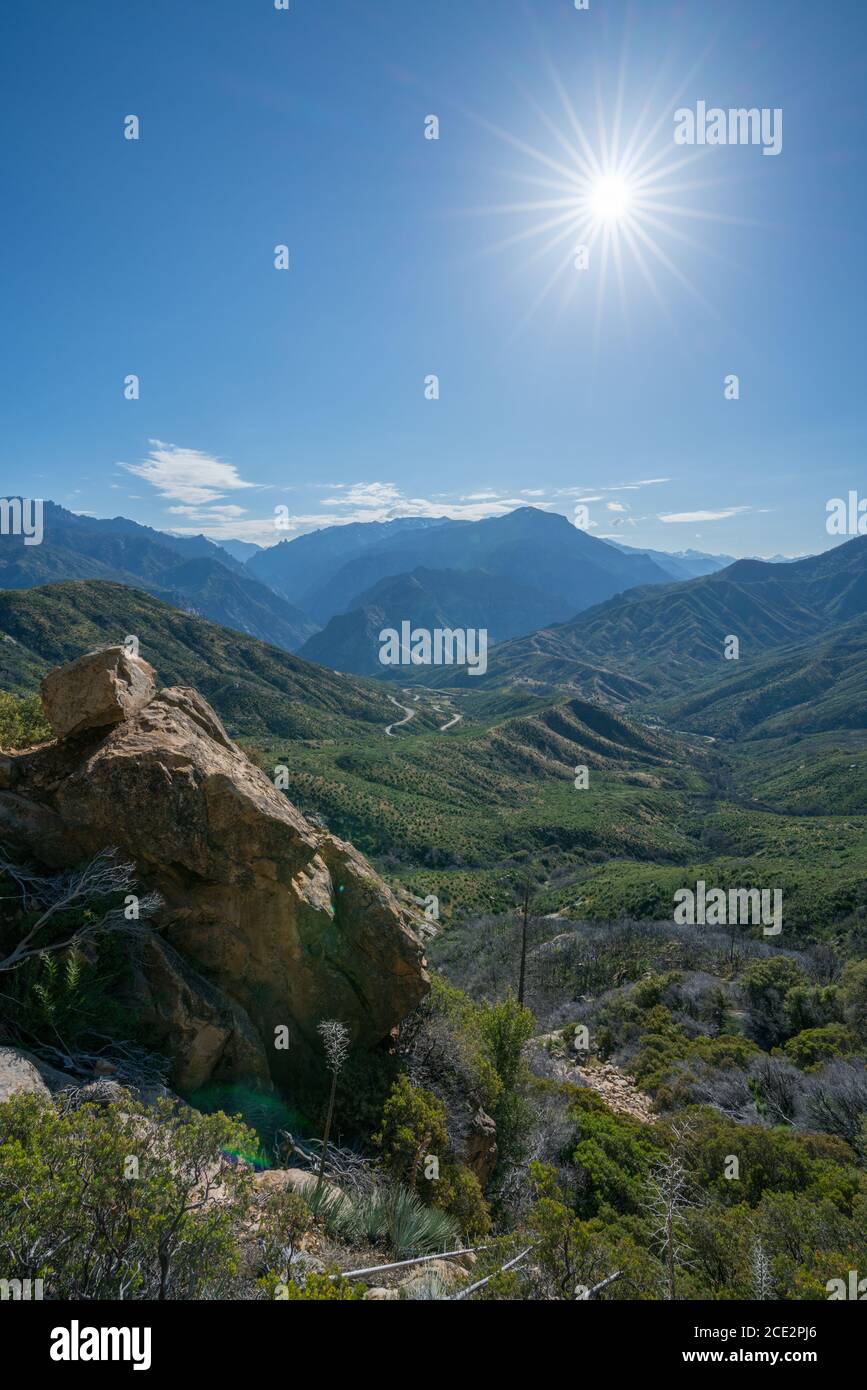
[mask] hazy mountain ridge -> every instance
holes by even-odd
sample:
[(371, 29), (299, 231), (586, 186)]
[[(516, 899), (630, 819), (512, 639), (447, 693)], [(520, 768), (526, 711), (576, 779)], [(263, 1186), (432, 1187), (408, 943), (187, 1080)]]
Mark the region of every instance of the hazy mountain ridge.
[(639, 546), (632, 546), (607, 536), (607, 543), (626, 553), (638, 553), (650, 558), (664, 570), (672, 579), (683, 580), (695, 578), (718, 571), (735, 562), (735, 557), (727, 555), (714, 555), (690, 549), (671, 553)]
[[(430, 630), (441, 628), (484, 629), (490, 644), (533, 630), (548, 620), (556, 602), (545, 594), (510, 578), (480, 570), (429, 570), (419, 567), (409, 573), (384, 578), (359, 599), (349, 612), (332, 617), (324, 629), (309, 638), (299, 650), (301, 657), (341, 670), (385, 678), (423, 679), (425, 668), (385, 668), (379, 661), (379, 632), (388, 627), (399, 631), (402, 620), (411, 620), (414, 627)], [(565, 619), (571, 614), (564, 603), (561, 616)]]
[(202, 536), (186, 538), (158, 532), (122, 517), (102, 519), (79, 516), (48, 501), (44, 505), (44, 539), (40, 545), (26, 545), (20, 536), (0, 536), (0, 588), (28, 588), (51, 582), (98, 578), (146, 589), (185, 609), (193, 608), (211, 621), (225, 623), (291, 651), (316, 629), (307, 617), (256, 580), (236, 558)]
[[(251, 561), (249, 567), (323, 625), (334, 616), (358, 606), (360, 597), (386, 578), (411, 572), (420, 567), (431, 570), (481, 570), (513, 582), (518, 575), (522, 584), (548, 595), (553, 605), (549, 623), (557, 612), (576, 612), (636, 584), (665, 582), (670, 577), (652, 560), (640, 554), (625, 554), (572, 525), (564, 516), (525, 506), (505, 515), (476, 522), (441, 519), (408, 526), (407, 522), (373, 523), (384, 528), (369, 535), (364, 527), (333, 527), (278, 546)], [(452, 626), (467, 626), (459, 612), (451, 616)]]
[[(487, 676), (476, 678), (494, 686), (516, 680), (583, 690), (585, 668), (608, 667), (661, 694), (675, 694), (712, 674), (725, 672), (724, 646), (727, 636), (738, 636), (741, 661), (761, 659), (774, 647), (820, 635), (867, 611), (867, 539), (859, 537), (817, 556), (783, 564), (741, 559), (719, 572), (684, 583), (631, 590), (560, 625), (498, 646), (491, 655)], [(455, 684), (467, 684), (465, 674)]]

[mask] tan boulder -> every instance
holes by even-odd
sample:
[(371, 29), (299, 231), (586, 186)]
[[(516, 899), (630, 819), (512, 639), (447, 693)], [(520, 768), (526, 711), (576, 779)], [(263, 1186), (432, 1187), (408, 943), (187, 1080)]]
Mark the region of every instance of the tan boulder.
[[(317, 1173), (310, 1170), (295, 1168), (287, 1169), (267, 1169), (254, 1174), (253, 1181), (255, 1186), (263, 1195), (276, 1191), (292, 1190), (302, 1195), (310, 1196), (315, 1191), (318, 1181)], [(340, 1187), (323, 1177), (322, 1187), (327, 1198), (335, 1201), (339, 1198), (349, 1199)]]
[(354, 848), (311, 824), (229, 738), (216, 713), (194, 690), (167, 688), (90, 740), (71, 739), (13, 756), (15, 791), (0, 791), (0, 838), (60, 868), (112, 845), (135, 865), (142, 886), (159, 892), (165, 905), (156, 921), (159, 931), (141, 961), (142, 987), (136, 992), (153, 1036), (165, 1042), (175, 1062), (171, 1084), (186, 1094), (209, 1079), (261, 1081), (265, 1065), (274, 1082), (291, 1082), (323, 1056), (316, 1025), (326, 1017), (348, 1024), (354, 1050), (381, 1045), (430, 988), (421, 945), (388, 887)]
[(41, 693), (44, 712), (56, 734), (62, 738), (88, 730), (118, 723), (134, 715), (150, 701), (156, 692), (156, 673), (148, 663), (127, 653), (123, 646), (114, 646), (90, 653), (51, 671), (42, 680)]
[(46, 1098), (50, 1095), (49, 1089), (33, 1062), (24, 1054), (17, 1049), (9, 1047), (0, 1047), (0, 1104), (16, 1093), (30, 1093)]

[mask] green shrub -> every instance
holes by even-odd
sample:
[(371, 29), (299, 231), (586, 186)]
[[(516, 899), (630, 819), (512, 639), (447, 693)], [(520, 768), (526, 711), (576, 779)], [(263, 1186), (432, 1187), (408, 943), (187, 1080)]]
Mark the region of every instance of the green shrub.
[(472, 1171), (463, 1164), (448, 1165), (439, 1182), (435, 1184), (434, 1203), (454, 1219), (463, 1237), (472, 1242), (482, 1239), (491, 1229), (490, 1211), (478, 1179)]
[(531, 1012), (519, 1004), (510, 990), (505, 999), (497, 1004), (481, 1006), (479, 1025), (485, 1051), (499, 1080), (500, 1089), (491, 1111), (497, 1125), (498, 1171), (520, 1161), (535, 1116), (525, 1094), (528, 1073), (523, 1056), (524, 1045), (535, 1033), (535, 1021)]
[(861, 1043), (867, 1045), (867, 960), (848, 962), (843, 973), (840, 990), (840, 998), (845, 1022), (856, 1035)]
[(805, 983), (804, 971), (796, 962), (785, 956), (775, 956), (764, 959), (749, 961), (740, 982), (751, 1010), (753, 1027), (760, 1042), (766, 1046), (772, 1046), (783, 1041), (796, 1030), (787, 1012), (786, 1004), (789, 993)]
[(128, 963), (119, 938), (104, 937), (89, 947), (87, 955), (74, 947), (62, 952), (43, 953), (25, 960), (13, 971), (3, 976), (4, 1023), (9, 1036), (20, 1038), (25, 1045), (32, 1038), (71, 1049), (95, 1033), (105, 1037), (136, 1036), (134, 1013), (117, 1001), (114, 992), (127, 975)]
[(373, 1142), (381, 1150), (383, 1167), (396, 1179), (413, 1191), (418, 1189), (427, 1159), (436, 1159), (439, 1169), (444, 1165), (449, 1145), (445, 1107), (442, 1101), (430, 1092), (413, 1086), (406, 1074), (401, 1074), (395, 1082), (384, 1107), (380, 1129), (373, 1137)]
[(43, 713), (40, 697), (36, 694), (20, 696), (0, 691), (0, 749), (23, 749), (53, 738), (53, 733)]
[(786, 992), (785, 999), (785, 1010), (790, 1032), (794, 1034), (811, 1029), (823, 1027), (827, 1024), (842, 1021), (842, 1012), (838, 989), (835, 985), (821, 986), (797, 985)]
[(833, 1023), (824, 1027), (807, 1029), (787, 1041), (782, 1049), (785, 1055), (797, 1066), (803, 1070), (814, 1070), (823, 1063), (838, 1057), (847, 1057), (858, 1051), (858, 1041), (854, 1033), (843, 1024)]
[[(254, 1142), (252, 1133), (225, 1115), (205, 1116), (164, 1099), (148, 1107), (129, 1098), (103, 1107), (86, 1104), (63, 1115), (50, 1100), (31, 1095), (14, 1095), (0, 1106), (0, 1217), (7, 1277), (44, 1279), (53, 1299), (191, 1299), (225, 1297), (235, 1294), (242, 1269), (241, 1241), (250, 1209), (252, 1177), (249, 1169), (226, 1160), (226, 1149)], [(222, 1187), (221, 1201), (203, 1203), (203, 1193)]]
[(532, 1037), (535, 1030), (535, 1021), (530, 1010), (520, 1005), (510, 991), (504, 1000), (495, 1004), (482, 1006), (479, 1022), (485, 1049), (505, 1091), (515, 1090), (520, 1077), (524, 1044)]
[(576, 1100), (571, 1113), (576, 1123), (576, 1141), (572, 1157), (578, 1172), (576, 1184), (576, 1208), (583, 1217), (596, 1216), (604, 1207), (623, 1213), (637, 1212), (642, 1206), (644, 1184), (648, 1170), (661, 1153), (661, 1139), (655, 1129), (629, 1117), (615, 1115), (597, 1098), (582, 1093)]
[(332, 1274), (326, 1272), (308, 1274), (302, 1283), (291, 1280), (286, 1284), (278, 1287), (275, 1296), (282, 1301), (357, 1301), (365, 1299), (366, 1285), (359, 1282), (346, 1280), (336, 1271)]
[(663, 974), (650, 974), (638, 982), (631, 991), (632, 1000), (641, 1011), (663, 1003), (663, 996), (675, 986), (681, 983), (683, 978), (681, 971), (670, 971)]

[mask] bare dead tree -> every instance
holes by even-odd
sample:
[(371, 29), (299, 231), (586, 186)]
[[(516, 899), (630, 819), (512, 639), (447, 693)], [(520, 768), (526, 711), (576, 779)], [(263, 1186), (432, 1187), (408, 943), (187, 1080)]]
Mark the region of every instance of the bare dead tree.
[(672, 1127), (672, 1141), (668, 1154), (652, 1167), (648, 1176), (648, 1192), (645, 1208), (653, 1220), (652, 1236), (659, 1245), (665, 1262), (667, 1298), (672, 1302), (677, 1300), (677, 1271), (689, 1261), (685, 1227), (687, 1212), (697, 1204), (689, 1174), (685, 1152), (690, 1133), (689, 1124), (677, 1124)]
[[(329, 1143), (326, 1157), (325, 1176), (350, 1194), (359, 1197), (370, 1194), (376, 1184), (376, 1166), (370, 1158), (350, 1148)], [(285, 1166), (291, 1166), (318, 1172), (324, 1149), (323, 1141), (315, 1138), (301, 1141), (284, 1129), (277, 1132), (280, 1158)]]
[(161, 895), (152, 892), (137, 898), (132, 914), (128, 904), (109, 907), (69, 926), (69, 914), (79, 913), (121, 893), (131, 895), (136, 887), (135, 866), (119, 859), (116, 848), (108, 848), (101, 851), (80, 868), (52, 875), (42, 875), (15, 864), (4, 851), (0, 851), (0, 870), (16, 887), (24, 910), (39, 914), (9, 953), (0, 959), (0, 973), (13, 970), (32, 957), (68, 949), (110, 933), (135, 929), (136, 925), (153, 915), (162, 904)]
[(763, 1301), (775, 1298), (775, 1286), (769, 1259), (761, 1238), (757, 1235), (753, 1242), (751, 1253), (751, 1269), (754, 1298)]
[(349, 1054), (350, 1046), (350, 1032), (346, 1025), (336, 1020), (322, 1020), (317, 1029), (322, 1040), (326, 1055), (326, 1062), (332, 1077), (329, 1099), (316, 1187), (318, 1194), (324, 1178), (335, 1100), (337, 1080)]

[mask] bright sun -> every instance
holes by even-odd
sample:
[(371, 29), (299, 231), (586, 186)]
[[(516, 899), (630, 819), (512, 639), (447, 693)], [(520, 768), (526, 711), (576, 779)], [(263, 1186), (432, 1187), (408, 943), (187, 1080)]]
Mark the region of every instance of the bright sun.
[(480, 215), (520, 214), (523, 224), (487, 249), (495, 254), (535, 242), (524, 263), (527, 268), (538, 262), (546, 263), (536, 294), (514, 331), (519, 334), (554, 290), (560, 290), (560, 313), (576, 298), (585, 305), (591, 285), (595, 299), (594, 343), (598, 347), (611, 293), (618, 292), (625, 325), (629, 324), (629, 301), (640, 278), (663, 312), (669, 313), (657, 274), (663, 269), (709, 313), (716, 312), (686, 274), (675, 251), (682, 246), (703, 250), (702, 241), (689, 235), (684, 219), (737, 223), (741, 220), (696, 203), (692, 193), (725, 180), (687, 177), (687, 166), (705, 154), (673, 149), (670, 131), (672, 100), (659, 102), (657, 115), (652, 114), (659, 94), (652, 88), (642, 102), (640, 92), (630, 99), (637, 113), (631, 126), (625, 124), (626, 56), (624, 52), (615, 93), (596, 92), (595, 131), (585, 129), (564, 82), (549, 59), (548, 68), (563, 115), (558, 120), (530, 95), (530, 105), (552, 140), (541, 149), (479, 116), (473, 117), (492, 134), (521, 154), (523, 165), (503, 173), (534, 190), (528, 198), (471, 209)]
[(604, 222), (616, 222), (622, 220), (628, 213), (632, 197), (632, 192), (629, 182), (621, 175), (613, 174), (601, 177), (590, 187), (588, 195), (588, 207), (593, 216)]

